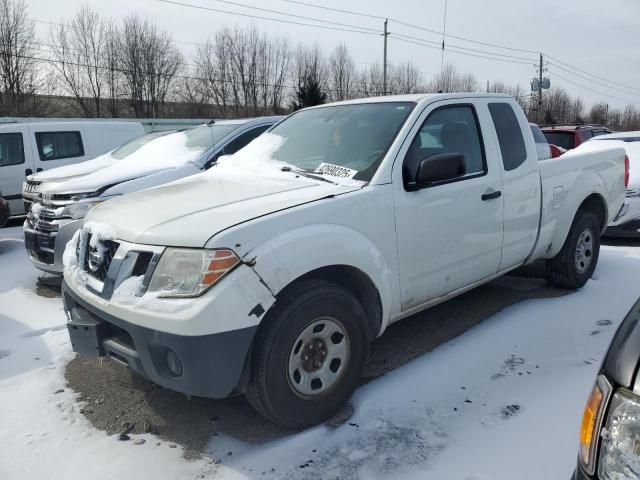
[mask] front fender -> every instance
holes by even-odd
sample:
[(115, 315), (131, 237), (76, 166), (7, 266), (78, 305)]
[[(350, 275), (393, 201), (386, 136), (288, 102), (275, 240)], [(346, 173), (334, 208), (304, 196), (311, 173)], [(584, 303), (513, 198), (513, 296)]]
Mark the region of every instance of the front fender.
[(371, 240), (355, 230), (335, 224), (315, 224), (290, 230), (274, 237), (243, 255), (243, 259), (252, 265), (254, 269), (271, 291), (274, 296), (295, 280), (308, 273), (320, 268), (337, 265), (349, 266), (359, 270), (369, 277), (378, 291), (382, 306), (382, 330), (386, 327), (391, 309), (393, 295), (391, 280), (394, 274), (381, 252)]

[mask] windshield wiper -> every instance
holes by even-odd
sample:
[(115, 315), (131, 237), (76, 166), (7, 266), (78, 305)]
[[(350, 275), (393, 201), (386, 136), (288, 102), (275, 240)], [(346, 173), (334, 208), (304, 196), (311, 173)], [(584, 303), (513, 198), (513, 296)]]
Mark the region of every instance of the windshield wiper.
[(288, 172), (292, 172), (296, 174), (299, 174), (305, 177), (330, 183), (338, 185), (338, 183), (328, 179), (316, 174), (312, 171), (302, 169), (295, 167), (287, 166), (283, 166), (280, 171)]

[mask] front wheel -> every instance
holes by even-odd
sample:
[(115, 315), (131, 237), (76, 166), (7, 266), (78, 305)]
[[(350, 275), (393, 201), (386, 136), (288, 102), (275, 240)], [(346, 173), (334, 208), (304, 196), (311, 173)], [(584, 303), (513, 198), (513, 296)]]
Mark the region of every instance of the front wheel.
[(554, 258), (547, 260), (546, 264), (547, 278), (551, 283), (562, 288), (575, 289), (582, 288), (592, 275), (595, 269), (599, 257), (600, 243), (600, 226), (598, 220), (591, 212), (579, 210), (574, 220), (566, 240), (561, 250)]
[(315, 280), (308, 280), (292, 286), (277, 301), (257, 335), (252, 354), (251, 376), (245, 396), (258, 412), (273, 422), (287, 427), (302, 428), (317, 424), (335, 415), (349, 398), (359, 383), (368, 356), (369, 340), (365, 313), (357, 299), (348, 291), (330, 282)]

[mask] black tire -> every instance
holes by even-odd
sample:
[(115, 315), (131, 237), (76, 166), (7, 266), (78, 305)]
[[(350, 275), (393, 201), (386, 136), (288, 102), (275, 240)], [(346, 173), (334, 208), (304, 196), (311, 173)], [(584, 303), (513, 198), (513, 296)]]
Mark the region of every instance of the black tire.
[[(304, 428), (323, 422), (337, 413), (359, 385), (369, 352), (369, 339), (366, 315), (360, 303), (350, 292), (335, 284), (319, 280), (304, 280), (291, 286), (279, 296), (276, 303), (268, 313), (257, 333), (253, 348), (250, 378), (245, 395), (252, 406), (267, 419), (282, 426), (293, 428)], [(322, 317), (331, 317), (338, 320), (348, 337), (349, 355), (345, 368), (331, 389), (323, 394), (303, 398), (293, 387), (289, 375), (289, 357), (296, 347), (294, 343), (305, 329)]]
[[(546, 274), (548, 281), (561, 288), (576, 289), (582, 288), (591, 277), (596, 267), (599, 256), (601, 227), (596, 217), (590, 211), (578, 210), (564, 244), (556, 256), (546, 261)], [(589, 253), (589, 263), (581, 270), (576, 251), (581, 235), (590, 235), (592, 247)]]

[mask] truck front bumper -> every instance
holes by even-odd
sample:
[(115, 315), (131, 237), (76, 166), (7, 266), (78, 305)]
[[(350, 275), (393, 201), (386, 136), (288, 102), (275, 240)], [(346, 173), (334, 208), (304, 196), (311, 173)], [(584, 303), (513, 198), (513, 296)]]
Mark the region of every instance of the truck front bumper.
[(257, 325), (206, 335), (186, 336), (154, 330), (122, 320), (84, 301), (63, 282), (64, 309), (67, 315), (67, 326), (74, 351), (85, 355), (105, 356), (128, 367), (138, 374), (163, 387), (189, 395), (213, 398), (224, 398), (233, 393), (239, 385)]

